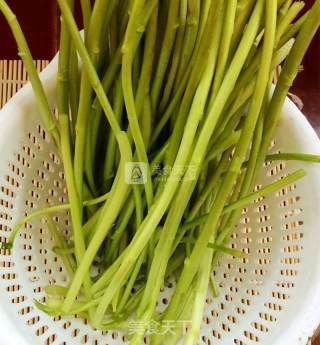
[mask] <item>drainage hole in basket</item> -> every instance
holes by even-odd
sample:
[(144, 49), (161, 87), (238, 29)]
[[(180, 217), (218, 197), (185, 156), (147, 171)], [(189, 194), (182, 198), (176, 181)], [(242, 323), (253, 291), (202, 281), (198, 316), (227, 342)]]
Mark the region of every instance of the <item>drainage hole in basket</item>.
[(73, 337), (77, 337), (79, 335), (80, 331), (80, 329), (79, 328), (75, 328), (71, 333), (72, 338)]
[(203, 322), (208, 325), (210, 324), (210, 318), (208, 316), (204, 316), (203, 318)]
[(39, 286), (33, 289), (33, 290), (35, 294), (37, 294), (43, 292), (43, 287), (41, 286)]
[(237, 306), (236, 311), (239, 315), (244, 315), (246, 312), (243, 308), (238, 307)]
[(278, 197), (284, 196), (294, 191), (297, 187), (295, 184), (291, 184), (293, 185), (289, 185), (279, 190), (276, 194)]
[(1, 222), (0, 227), (0, 231), (10, 232), (12, 229), (12, 228), (5, 224), (2, 224)]
[(283, 219), (285, 219), (299, 215), (303, 212), (303, 209), (301, 208), (296, 208), (294, 209), (289, 210), (285, 212), (281, 215), (282, 220)]
[(282, 225), (282, 230), (287, 230), (300, 227), (305, 223), (301, 220), (299, 221), (295, 221), (287, 223)]
[(265, 258), (261, 258), (257, 260), (257, 263), (260, 265), (269, 265), (271, 263), (271, 259)]
[[(2, 193), (9, 197), (14, 199), (16, 197), (16, 193), (12, 190), (6, 187), (2, 186), (1, 187), (0, 189)], [(12, 220), (12, 217), (11, 218)]]
[[(0, 255), (3, 256), (10, 256), (11, 254), (11, 249), (0, 249)], [(5, 241), (1, 240), (4, 238), (0, 237), (0, 243), (4, 243), (2, 242), (6, 243), (7, 241), (7, 239), (3, 240)]]
[(21, 285), (17, 284), (15, 284), (13, 285), (7, 286), (6, 290), (9, 292), (15, 292), (20, 290), (21, 289)]
[(24, 157), (23, 157), (19, 152), (16, 156), (17, 161), (23, 165), (25, 167), (29, 168), (30, 166), (30, 164), (26, 158)]
[(298, 275), (298, 271), (297, 270), (289, 269), (284, 269), (280, 271), (280, 274), (283, 276), (296, 276)]
[(0, 214), (0, 218), (4, 220), (12, 220), (12, 216), (5, 212), (1, 212)]
[(295, 287), (295, 284), (292, 282), (277, 282), (276, 286), (277, 284), (277, 286), (282, 288), (286, 288), (290, 289)]
[(290, 298), (290, 296), (286, 294), (280, 292), (274, 291), (272, 293), (272, 297), (280, 300), (289, 300)]
[(81, 339), (80, 344), (87, 344), (88, 340), (89, 342), (89, 338), (88, 334), (85, 334)]
[(294, 241), (302, 239), (304, 236), (304, 234), (302, 233), (293, 233), (286, 235), (281, 238), (285, 241)]
[(263, 204), (261, 205), (260, 205), (255, 208), (255, 212), (257, 213), (261, 213), (267, 210), (269, 207), (267, 204)]
[(263, 332), (269, 332), (269, 330), (266, 326), (262, 324), (257, 322), (253, 322), (252, 324), (251, 322), (251, 326), (258, 330), (258, 331)]
[(35, 316), (31, 318), (26, 321), (26, 324), (31, 326), (34, 325), (40, 321), (40, 316)]
[(289, 258), (285, 258), (281, 260), (281, 263), (288, 265), (296, 265), (301, 263), (301, 259), (297, 257), (287, 257)]
[(27, 268), (27, 272), (34, 272), (38, 269), (37, 268), (36, 266), (28, 265)]
[(234, 316), (229, 315), (227, 318), (230, 322), (234, 324), (238, 323), (238, 321), (236, 317)]
[(33, 186), (41, 190), (45, 189), (44, 188), (43, 182), (42, 184), (40, 181), (33, 179), (32, 182)]
[(57, 334), (53, 334), (47, 338), (44, 343), (44, 345), (50, 345), (54, 343), (57, 338)]
[(15, 273), (6, 273), (1, 275), (2, 279), (7, 280), (13, 280), (17, 278), (17, 274)]
[(223, 331), (227, 332), (228, 334), (231, 330), (230, 327), (223, 323), (222, 323), (221, 327)]
[(241, 303), (245, 305), (250, 306), (252, 303), (249, 299), (243, 298), (241, 299)]
[(25, 176), (24, 172), (18, 167), (14, 164), (9, 164), (9, 166), (12, 172), (19, 177), (20, 177), (24, 178)]
[(273, 239), (272, 237), (268, 236), (260, 238), (259, 237), (258, 243), (263, 244), (271, 243)]
[(277, 164), (267, 171), (267, 176), (269, 177), (278, 175), (282, 171), (286, 168), (286, 164), (283, 162), (281, 162)]
[(13, 209), (13, 204), (10, 202), (6, 200), (2, 199), (0, 199), (0, 206), (4, 206), (2, 207), (9, 209)]
[(27, 297), (22, 295), (23, 296), (18, 296), (11, 299), (11, 303), (16, 304), (22, 303), (23, 302), (27, 300)]
[(49, 327), (47, 325), (43, 325), (45, 326), (42, 326), (35, 331), (37, 332), (35, 332), (37, 336), (41, 336), (48, 331)]
[(54, 152), (50, 152), (49, 155), (49, 157), (52, 161), (53, 162), (58, 165), (62, 164), (61, 163), (59, 158)]
[(292, 205), (298, 202), (299, 200), (300, 202), (300, 197), (298, 196), (294, 196), (296, 197), (291, 197), (281, 201), (280, 204), (281, 207), (286, 207), (290, 205)]
[(38, 276), (31, 276), (33, 277), (29, 277), (29, 281), (32, 283), (34, 283), (40, 280), (40, 277)]
[(211, 345), (211, 343), (210, 339), (206, 336), (202, 336), (202, 342), (207, 345)]
[(248, 331), (244, 331), (244, 333), (245, 337), (246, 337), (253, 341), (258, 342), (259, 342), (259, 338), (255, 335), (252, 333)]
[(16, 187), (14, 188), (18, 188), (20, 187), (20, 183), (13, 177), (8, 175), (7, 174), (5, 178), (8, 183), (12, 185), (10, 186)]
[(211, 315), (216, 318), (219, 317), (219, 312), (216, 310), (211, 310)]
[(23, 149), (28, 156), (34, 159), (35, 157), (35, 155), (29, 146), (25, 145), (23, 145)]
[(261, 294), (259, 292), (253, 289), (247, 289), (246, 292), (248, 295), (253, 296), (258, 296)]
[(262, 234), (265, 233), (271, 232), (273, 228), (272, 227), (271, 225), (264, 225), (266, 226), (262, 226), (258, 228), (258, 232)]
[(284, 308), (280, 305), (275, 303), (269, 302), (264, 304), (267, 308), (268, 308), (274, 311), (282, 311), (283, 309)]
[(54, 171), (54, 169), (52, 165), (49, 161), (45, 160), (41, 162), (43, 163), (42, 164), (45, 169), (50, 173), (53, 173)]
[(236, 339), (234, 340), (234, 344), (239, 345), (246, 345), (243, 341)]
[(34, 308), (31, 306), (25, 306), (27, 307), (22, 307), (24, 308), (20, 309), (18, 313), (21, 315), (25, 315), (31, 313), (29, 312), (33, 311)]
[(284, 253), (290, 253), (301, 252), (303, 250), (303, 246), (299, 245), (291, 245), (286, 247), (285, 247), (282, 249)]
[(71, 325), (71, 321), (67, 321), (63, 324), (63, 328), (65, 329), (68, 329)]
[(260, 311), (259, 316), (260, 318), (266, 321), (271, 322), (276, 322), (277, 320), (278, 319), (274, 316), (270, 314), (266, 313), (261, 313)]

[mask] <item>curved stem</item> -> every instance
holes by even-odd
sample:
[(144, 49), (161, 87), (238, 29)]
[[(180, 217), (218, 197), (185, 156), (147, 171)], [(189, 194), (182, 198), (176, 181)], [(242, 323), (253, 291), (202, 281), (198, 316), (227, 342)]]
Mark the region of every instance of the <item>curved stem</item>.
[(19, 51), (19, 55), (23, 61), (26, 67), (32, 87), (36, 96), (36, 98), (40, 111), (40, 115), (45, 126), (58, 148), (60, 145), (60, 134), (49, 105), (42, 85), (40, 80), (35, 66), (33, 60), (32, 56), (25, 38), (20, 26), (14, 14), (4, 0), (0, 0), (0, 9), (8, 23), (10, 27), (15, 39), (18, 46)]
[(143, 1), (138, 1), (134, 3), (132, 14), (129, 21), (125, 39), (122, 50), (123, 51), (122, 68), (121, 72), (123, 93), (126, 107), (129, 124), (137, 152), (137, 155), (140, 161), (147, 165), (147, 180), (144, 185), (145, 188), (148, 207), (151, 207), (153, 200), (153, 190), (151, 178), (151, 174), (147, 154), (145, 149), (143, 137), (140, 128), (134, 99), (132, 77), (132, 66), (133, 58), (141, 38), (141, 35), (145, 28), (145, 24), (152, 13), (157, 2), (153, 0), (143, 9)]
[[(190, 164), (196, 166), (199, 170), (199, 165), (204, 157), (207, 145), (217, 122), (217, 116), (221, 114), (224, 105), (234, 85), (246, 60), (259, 28), (262, 15), (264, 0), (258, 1), (245, 31), (241, 42), (231, 64), (214, 103), (203, 127), (194, 151)], [(191, 255), (181, 274), (174, 296), (169, 306), (166, 311), (165, 316), (167, 318), (175, 317), (175, 310), (180, 303), (197, 271), (201, 258), (199, 253), (203, 253), (212, 234), (212, 230), (216, 225), (218, 221), (226, 199), (233, 184), (234, 179), (237, 175), (236, 170), (232, 167), (228, 176), (227, 183), (222, 183), (207, 222), (204, 227), (196, 242)], [(254, 119), (250, 119), (255, 116), (257, 112), (255, 107), (259, 108), (259, 99), (257, 97), (255, 106), (253, 107), (246, 123), (254, 125)], [(259, 94), (264, 96), (265, 90), (264, 84), (259, 84)], [(241, 157), (245, 142), (240, 140), (238, 147), (241, 146), (241, 152), (238, 153)], [(238, 164), (237, 155), (235, 154), (233, 164)], [(190, 181), (187, 187), (189, 190), (193, 187)], [(242, 130), (242, 138), (251, 139), (244, 135)], [(273, 50), (273, 45), (270, 45), (268, 49)], [(249, 129), (244, 132), (246, 133)]]
[[(47, 219), (48, 223), (47, 223), (49, 231), (53, 238), (56, 246), (58, 246), (61, 248), (68, 248), (68, 246), (67, 242), (62, 234), (60, 234), (56, 226), (56, 225), (50, 217), (47, 217)], [(64, 266), (69, 275), (70, 279), (72, 279), (76, 268), (76, 262), (75, 258), (71, 255), (69, 254), (75, 254), (73, 253), (67, 253), (62, 255), (62, 260), (64, 264)]]
[[(177, 86), (181, 80), (183, 76), (190, 61), (194, 48), (195, 50), (197, 36), (198, 34), (200, 18), (200, 13), (201, 1), (197, 0), (189, 0), (187, 3), (187, 8), (188, 12), (184, 37), (184, 44), (181, 53), (181, 57), (177, 74), (175, 81), (174, 89), (177, 90)], [(207, 20), (207, 16), (208, 12), (206, 10), (202, 11), (202, 15), (203, 15), (201, 19), (203, 24), (202, 27), (203, 29)]]
[[(120, 140), (121, 129), (115, 116), (111, 106), (106, 96), (105, 92), (93, 65), (91, 61), (90, 57), (83, 43), (74, 20), (72, 14), (70, 10), (63, 0), (58, 0), (60, 6), (64, 16), (74, 43), (81, 57), (83, 64), (83, 68), (86, 72), (93, 88), (94, 89), (106, 116), (112, 130), (116, 136), (117, 139)], [(118, 140), (119, 146), (120, 144)]]
[(152, 13), (146, 34), (145, 40), (145, 44), (143, 56), (143, 60), (139, 83), (138, 86), (135, 98), (137, 117), (139, 118), (143, 109), (143, 105), (146, 98), (150, 91), (150, 83), (152, 76), (152, 72), (154, 64), (155, 46), (157, 34), (158, 12), (158, 7), (157, 5)]
[(184, 39), (187, 15), (187, 0), (181, 0), (180, 3), (180, 7), (179, 26), (176, 41), (174, 46), (174, 50), (172, 54), (171, 65), (165, 85), (164, 84), (164, 89), (159, 107), (159, 112), (162, 113), (165, 111), (166, 105), (167, 107), (172, 92), (177, 75), (178, 70), (180, 61), (181, 61), (182, 49), (185, 43)]
[(280, 152), (282, 153), (270, 154), (267, 155), (265, 160), (268, 161), (276, 161), (280, 160), (287, 161), (293, 161), (291, 160), (298, 161), (320, 163), (320, 155), (308, 154), (302, 153), (298, 153)]
[(90, 0), (81, 0), (80, 2), (81, 6), (83, 19), (84, 25), (85, 36), (86, 36), (90, 21), (92, 9)]
[(320, 25), (320, 0), (316, 0), (309, 13), (299, 33), (287, 59), (283, 67), (282, 72), (278, 81), (269, 106), (268, 111), (269, 116), (267, 117), (265, 125), (265, 134), (262, 143), (259, 159), (257, 163), (258, 168), (262, 164), (268, 151), (269, 144), (272, 138), (276, 126), (280, 118), (282, 107), (289, 89), (291, 86), (299, 70), (299, 67), (306, 52), (314, 36)]
[[(81, 202), (83, 198), (83, 183), (84, 161), (87, 136), (87, 132), (90, 104), (93, 92), (90, 83), (90, 76), (87, 75), (87, 71), (84, 70), (81, 77), (79, 103), (76, 126), (75, 154), (74, 155), (74, 168), (75, 180), (81, 207)], [(106, 1), (98, 0), (94, 6), (86, 39), (86, 44), (91, 62), (94, 68), (98, 68), (101, 55), (101, 43), (104, 32), (103, 28), (107, 26), (109, 20), (115, 5), (115, 0)], [(58, 1), (64, 17), (65, 15), (65, 7), (61, 6), (62, 1)], [(107, 8), (109, 4), (111, 8)]]
[[(116, 139), (113, 133), (109, 133), (106, 151), (105, 155), (105, 159), (103, 171), (103, 178), (105, 182), (104, 188), (107, 190), (110, 188), (111, 180), (107, 178), (113, 175), (114, 171), (117, 146), (116, 148)], [(115, 115), (119, 124), (121, 123), (124, 107), (124, 103), (122, 89), (122, 84), (120, 76), (115, 83), (114, 92), (114, 97), (113, 104)]]
[[(185, 190), (179, 189), (178, 195), (169, 211), (164, 227), (161, 232), (160, 239), (155, 250), (154, 256), (148, 277), (146, 288), (137, 313), (138, 317), (142, 317), (147, 320), (152, 316), (160, 289), (161, 288), (168, 261), (170, 257), (172, 243), (174, 239), (178, 224), (181, 219), (181, 210), (184, 210), (190, 196), (185, 194)], [(204, 72), (198, 88), (194, 97), (185, 131), (185, 134), (182, 140), (181, 147), (186, 147), (193, 143), (196, 133), (197, 125), (200, 121), (206, 104), (216, 65), (217, 48), (220, 38), (220, 33), (217, 29), (213, 35)], [(220, 15), (222, 7), (222, 1), (215, 6), (211, 6), (207, 25), (211, 26), (211, 20), (216, 20)], [(195, 180), (190, 183), (194, 184)], [(185, 136), (188, 132), (188, 137)]]
[(305, 5), (305, 3), (301, 1), (302, 2), (296, 2), (291, 6), (286, 14), (280, 21), (278, 25), (277, 32), (276, 40), (276, 44), (278, 44), (284, 33), (286, 32), (289, 25), (298, 15), (301, 12)]
[(154, 112), (157, 108), (158, 103), (161, 89), (163, 82), (166, 70), (168, 65), (178, 26), (179, 1), (169, 1), (169, 7), (166, 28), (160, 52), (160, 55), (152, 85), (151, 98), (152, 109)]
[(63, 304), (62, 310), (66, 312), (70, 311), (73, 303), (81, 287), (83, 280), (91, 265), (102, 243), (109, 232), (119, 214), (120, 211), (127, 197), (130, 187), (130, 186), (123, 182), (125, 179), (125, 167), (126, 163), (132, 161), (132, 157), (130, 145), (128, 141), (126, 133), (120, 132), (118, 135), (117, 140), (119, 143), (119, 147), (121, 154), (121, 160), (116, 179), (111, 190), (109, 202), (105, 204), (101, 214), (96, 225), (96, 230), (90, 242), (82, 260), (79, 265), (69, 289), (65, 300)]
[(215, 98), (224, 76), (228, 60), (230, 50), (231, 42), (232, 37), (234, 32), (235, 19), (237, 6), (237, 0), (230, 0), (225, 4), (226, 8), (225, 9), (222, 33), (223, 38), (220, 45), (219, 50), (219, 54), (216, 73), (213, 88), (212, 94), (212, 98)]
[[(22, 226), (27, 223), (36, 218), (50, 214), (52, 214), (63, 211), (68, 210), (72, 207), (71, 203), (67, 203), (67, 204), (56, 205), (52, 206), (36, 211), (21, 219), (13, 228), (10, 234), (9, 238), (8, 243), (13, 244), (15, 238), (17, 233), (21, 227)], [(110, 194), (111, 193), (107, 193), (97, 198), (89, 200), (83, 202), (83, 206), (86, 207), (96, 205), (104, 202), (109, 198)]]

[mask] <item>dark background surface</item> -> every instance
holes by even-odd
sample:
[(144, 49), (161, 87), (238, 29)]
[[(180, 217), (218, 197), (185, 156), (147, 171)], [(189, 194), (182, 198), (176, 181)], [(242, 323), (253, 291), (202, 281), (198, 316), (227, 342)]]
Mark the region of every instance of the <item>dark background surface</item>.
[[(32, 52), (35, 59), (46, 59), (50, 60), (56, 52), (58, 48), (59, 22), (59, 12), (56, 0), (7, 0), (7, 2), (13, 9), (24, 31)], [(319, 114), (320, 102), (320, 32), (318, 32), (303, 63), (304, 71), (300, 73), (291, 91), (298, 95), (301, 99), (304, 105), (303, 111), (320, 135), (320, 118)], [(0, 14), (0, 59), (16, 59), (17, 55), (16, 46), (9, 29), (3, 18)], [(81, 25), (81, 18), (79, 0), (75, 0), (76, 6), (77, 19), (80, 29)], [(310, 7), (315, 0), (306, 0), (306, 8)]]
[[(59, 22), (59, 12), (56, 0), (7, 0), (7, 2), (15, 12), (25, 34), (33, 55), (34, 59), (46, 59), (50, 60), (54, 55), (58, 48)], [(303, 111), (317, 131), (320, 135), (320, 36), (320, 32), (318, 32), (303, 62), (303, 72), (300, 73), (291, 91), (300, 97), (304, 105)], [(17, 59), (17, 51), (16, 46), (9, 29), (3, 17), (0, 14), (0, 59)], [(75, 0), (78, 25), (81, 29), (81, 20), (79, 0)], [(306, 8), (310, 7), (314, 1), (312, 0), (306, 0)], [(320, 345), (320, 339), (312, 343), (315, 345)]]

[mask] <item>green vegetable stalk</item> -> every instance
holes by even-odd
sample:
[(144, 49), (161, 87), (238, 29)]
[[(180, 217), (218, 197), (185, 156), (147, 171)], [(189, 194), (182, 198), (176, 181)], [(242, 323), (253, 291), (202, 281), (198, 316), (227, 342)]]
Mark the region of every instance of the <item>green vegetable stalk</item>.
[[(57, 0), (61, 13), (61, 28), (56, 85), (58, 118), (54, 118), (23, 33), (14, 14), (4, 0), (0, 0), (0, 9), (12, 30), (36, 97), (43, 123), (58, 149), (63, 163), (68, 200), (65, 204), (45, 205), (12, 225), (12, 230), (2, 247), (11, 248), (20, 228), (38, 218), (44, 218), (54, 242), (52, 251), (62, 258), (69, 279), (67, 285), (49, 285), (44, 288), (47, 298), (45, 304), (35, 301), (36, 307), (49, 315), (65, 317), (75, 314), (87, 319), (94, 328), (105, 330), (119, 328), (129, 336), (130, 345), (140, 345), (147, 334), (151, 345), (176, 344), (181, 340), (184, 345), (195, 345), (199, 340), (208, 289), (217, 297), (219, 283), (212, 273), (218, 260), (223, 260), (223, 255), (244, 258), (243, 250), (228, 247), (230, 236), (235, 229), (243, 208), (307, 177), (307, 169), (298, 169), (254, 191), (255, 180), (264, 163), (272, 161), (301, 161), (304, 165), (320, 163), (319, 155), (300, 152), (269, 153), (268, 149), (281, 115), (283, 104), (310, 43), (320, 25), (320, 0), (315, 0), (312, 8), (298, 18), (304, 6), (303, 2), (291, 0), (186, 0), (168, 1), (146, 0), (81, 0), (84, 28), (83, 38), (79, 32), (73, 14), (74, 0)], [(65, 235), (51, 219), (56, 213), (70, 211), (71, 235)], [(172, 284), (173, 295), (162, 314), (157, 307), (162, 289)], [(172, 334), (160, 334), (167, 321), (175, 322)], [(277, 84), (272, 86), (274, 72), (280, 64), (282, 71)], [(159, 326), (158, 334), (150, 334), (150, 324)], [(188, 319), (188, 332), (177, 325)], [(139, 323), (139, 329), (132, 332), (132, 323)]]

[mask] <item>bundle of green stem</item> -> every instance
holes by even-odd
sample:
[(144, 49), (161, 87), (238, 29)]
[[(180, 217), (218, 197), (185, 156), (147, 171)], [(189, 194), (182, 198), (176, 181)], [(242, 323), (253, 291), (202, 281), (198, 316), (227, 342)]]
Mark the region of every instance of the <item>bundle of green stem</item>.
[[(18, 23), (4, 0), (0, 0), (0, 8), (8, 20), (18, 44), (20, 55), (26, 64), (45, 124), (60, 152), (64, 165), (69, 204), (54, 206), (35, 212), (17, 224), (6, 245), (11, 245), (20, 226), (35, 217), (45, 216), (56, 243), (55, 250), (63, 259), (70, 278), (67, 286), (46, 286), (47, 299), (45, 304), (36, 303), (38, 307), (51, 315), (82, 315), (95, 327), (103, 330), (118, 328), (128, 332), (131, 322), (139, 320), (139, 329), (129, 336), (131, 344), (140, 345), (150, 322), (156, 320), (161, 328), (164, 321), (176, 322), (175, 332), (158, 332), (150, 337), (152, 344), (176, 344), (182, 333), (178, 326), (180, 320), (191, 320), (183, 344), (195, 344), (198, 340), (207, 291), (211, 286), (213, 295), (217, 293), (212, 273), (221, 253), (240, 257), (243, 253), (228, 246), (229, 237), (238, 221), (243, 207), (303, 177), (306, 172), (298, 170), (255, 192), (253, 188), (257, 175), (265, 160), (289, 159), (319, 162), (318, 156), (289, 153), (267, 156), (269, 144), (273, 137), (285, 98), (297, 73), (303, 57), (320, 23), (320, 0), (315, 1), (311, 10), (299, 17), (305, 3), (291, 0), (118, 0), (96, 0), (92, 7), (89, 0), (81, 0), (84, 23), (84, 38), (80, 35), (73, 16), (74, 0), (57, 0), (61, 11), (61, 30), (57, 90), (57, 121), (52, 115), (41, 84), (35, 70), (28, 47)], [(72, 222), (72, 237), (66, 238), (54, 226), (51, 215), (69, 209)], [(160, 293), (170, 278), (175, 281), (175, 290), (164, 312), (160, 314), (156, 308)], [(282, 72), (272, 95), (271, 90), (275, 68), (283, 64)]]

